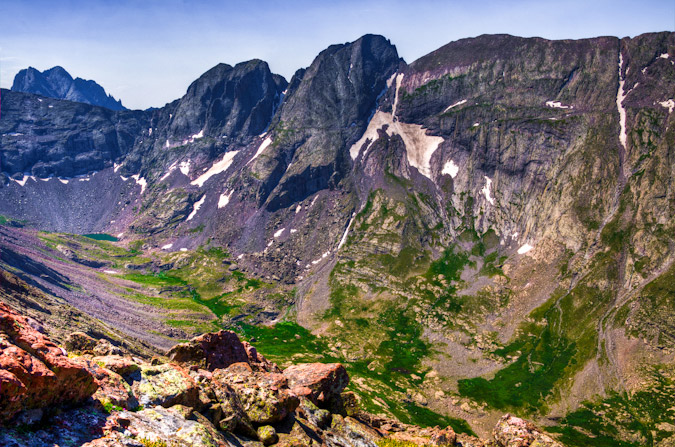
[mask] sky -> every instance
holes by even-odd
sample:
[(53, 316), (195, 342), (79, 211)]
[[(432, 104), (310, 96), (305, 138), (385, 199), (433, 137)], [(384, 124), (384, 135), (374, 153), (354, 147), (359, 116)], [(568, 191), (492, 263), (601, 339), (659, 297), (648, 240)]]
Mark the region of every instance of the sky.
[(567, 1), (497, 0), (416, 0), (335, 0), (328, 2), (319, 0), (249, 1), (214, 0), (197, 1), (179, 0), (2, 0), (0, 11), (0, 87), (9, 89), (17, 72), (29, 66), (44, 70), (60, 64), (74, 77), (95, 80), (128, 108), (160, 107), (184, 94), (191, 82), (219, 62), (233, 64), (256, 58), (267, 61), (272, 71), (289, 79), (297, 69), (309, 66), (316, 55), (331, 44), (350, 42), (367, 33), (382, 34), (396, 46), (401, 57), (409, 63), (451, 41), (483, 34), (506, 33), (526, 37), (536, 36), (551, 39), (573, 39), (609, 35), (623, 37), (658, 31), (675, 31), (675, 0), (571, 0)]

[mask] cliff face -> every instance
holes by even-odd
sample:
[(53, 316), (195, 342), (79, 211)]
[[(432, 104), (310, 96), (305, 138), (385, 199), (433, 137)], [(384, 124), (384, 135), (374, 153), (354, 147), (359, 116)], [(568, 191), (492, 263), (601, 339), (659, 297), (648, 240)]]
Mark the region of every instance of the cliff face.
[[(545, 417), (563, 417), (588, 399), (598, 401), (618, 389), (639, 393), (672, 379), (657, 365), (672, 364), (674, 310), (669, 299), (673, 274), (673, 121), (675, 81), (675, 34), (657, 32), (630, 39), (606, 37), (574, 41), (551, 41), (500, 35), (455, 41), (408, 65), (399, 59), (394, 46), (381, 36), (365, 36), (353, 43), (329, 47), (287, 84), (260, 61), (216, 66), (192, 84), (183, 98), (152, 112), (118, 112), (9, 92), (1, 123), (4, 182), (0, 188), (0, 213), (57, 231), (123, 233), (121, 245), (140, 248), (150, 259), (141, 270), (178, 274), (186, 291), (209, 295), (209, 310), (219, 325), (286, 317), (336, 341), (325, 344), (326, 356), (350, 363), (360, 375), (367, 404), (395, 414), (395, 402), (407, 402), (408, 416), (423, 406), (490, 428), (504, 410)], [(221, 247), (232, 255), (213, 291), (202, 286), (212, 247)], [(233, 286), (240, 278), (232, 270), (268, 282), (270, 287)], [(622, 433), (621, 417), (602, 415), (592, 407), (593, 414)], [(650, 420), (635, 442), (650, 442), (648, 432), (661, 421)], [(114, 193), (102, 199), (94, 193), (105, 186)], [(576, 426), (570, 421), (563, 436), (572, 436)], [(234, 308), (231, 296), (245, 296)], [(392, 400), (376, 400), (385, 392)]]

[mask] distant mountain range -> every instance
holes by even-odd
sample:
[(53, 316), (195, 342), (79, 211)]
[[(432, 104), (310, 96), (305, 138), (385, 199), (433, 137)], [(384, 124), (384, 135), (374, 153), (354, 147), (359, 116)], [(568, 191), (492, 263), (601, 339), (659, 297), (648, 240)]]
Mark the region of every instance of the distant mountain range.
[(107, 94), (103, 87), (92, 80), (85, 80), (79, 77), (74, 79), (64, 68), (57, 66), (43, 72), (31, 67), (20, 71), (15, 77), (11, 91), (30, 93), (53, 98), (85, 103), (105, 107), (114, 111), (127, 110), (120, 101)]

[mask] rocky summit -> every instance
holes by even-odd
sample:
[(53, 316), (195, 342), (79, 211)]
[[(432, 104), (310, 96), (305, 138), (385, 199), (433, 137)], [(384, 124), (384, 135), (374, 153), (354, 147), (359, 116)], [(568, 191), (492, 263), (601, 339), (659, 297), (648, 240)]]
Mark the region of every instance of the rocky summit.
[(47, 97), (85, 103), (118, 111), (125, 110), (120, 101), (107, 94), (103, 88), (94, 81), (79, 78), (74, 79), (63, 67), (57, 66), (41, 72), (32, 67), (19, 71), (15, 77), (11, 90), (17, 92), (31, 93)]
[(142, 111), (114, 110), (50, 94), (52, 74), (25, 72), (20, 84), (38, 80), (42, 90), (4, 91), (0, 127), (0, 294), (3, 332), (0, 445), (50, 445), (72, 439), (72, 445), (311, 445), (406, 447), (417, 445), (578, 446), (667, 446), (675, 444), (675, 306), (673, 157), (675, 149), (675, 33), (659, 32), (628, 38), (605, 37), (557, 41), (492, 34), (453, 42), (409, 63), (385, 37), (368, 34), (353, 42), (330, 46), (287, 81), (261, 60), (214, 66), (191, 84), (183, 96), (161, 108)]

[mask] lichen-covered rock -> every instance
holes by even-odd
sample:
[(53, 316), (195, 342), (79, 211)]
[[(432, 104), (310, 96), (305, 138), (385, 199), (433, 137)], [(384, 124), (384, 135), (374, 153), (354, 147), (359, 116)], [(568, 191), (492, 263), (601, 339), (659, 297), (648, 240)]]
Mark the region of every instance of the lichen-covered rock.
[(4, 303), (0, 303), (0, 398), (0, 421), (10, 420), (20, 409), (32, 409), (61, 404), (75, 404), (82, 401), (92, 395), (98, 387), (93, 377), (86, 369), (69, 359), (63, 350), (53, 343), (44, 335), (32, 327), (27, 320)]
[(247, 415), (253, 423), (262, 425), (271, 424), (281, 421), (299, 406), (299, 398), (289, 390), (286, 377), (282, 374), (262, 372), (255, 372), (241, 364), (236, 364), (224, 370), (218, 370), (213, 373), (213, 383), (218, 384), (223, 382), (231, 387), (237, 395)]
[(188, 364), (211, 370), (226, 368), (235, 363), (248, 363), (257, 370), (270, 371), (277, 370), (277, 366), (268, 361), (246, 342), (242, 343), (234, 332), (222, 330), (216, 333), (209, 333), (193, 338), (191, 341), (174, 346), (167, 354), (172, 361), (182, 364)]
[(108, 355), (104, 356), (98, 356), (91, 359), (100, 366), (116, 373), (125, 378), (129, 376), (140, 369), (139, 364), (130, 358), (118, 355)]
[(277, 442), (279, 438), (274, 427), (269, 425), (265, 425), (257, 428), (257, 434), (260, 441), (266, 446), (272, 445)]
[(311, 401), (320, 406), (328, 406), (334, 399), (338, 398), (340, 394), (349, 383), (349, 377), (344, 366), (338, 363), (331, 364), (315, 363), (308, 363), (290, 366), (283, 371), (283, 374), (288, 380), (289, 385), (293, 392), (299, 396), (307, 397)]
[(91, 360), (82, 357), (72, 359), (87, 370), (94, 378), (99, 388), (91, 397), (96, 401), (104, 408), (109, 409), (111, 405), (132, 410), (137, 408), (139, 404), (137, 399), (134, 395), (131, 387), (122, 376), (108, 369), (101, 367), (98, 363)]
[(111, 425), (107, 436), (85, 445), (89, 447), (151, 445), (164, 445), (174, 447), (224, 447), (230, 445), (222, 434), (207, 420), (196, 413), (192, 413), (186, 418), (181, 408), (163, 408), (158, 406), (137, 412), (119, 412), (115, 417), (115, 423)]
[(142, 406), (151, 406), (160, 405), (164, 407), (170, 407), (177, 404), (181, 404), (189, 407), (196, 408), (200, 407), (199, 392), (199, 388), (194, 379), (184, 369), (177, 365), (169, 364), (164, 364), (160, 365), (141, 365), (140, 370), (140, 380), (134, 383), (132, 387), (134, 394)]
[(493, 435), (498, 446), (503, 447), (563, 447), (561, 444), (539, 430), (535, 425), (530, 422), (509, 414), (505, 414), (497, 423), (493, 431)]
[(334, 444), (351, 446), (352, 447), (376, 447), (378, 440), (382, 438), (382, 434), (372, 427), (352, 417), (343, 417), (339, 415), (333, 415), (330, 431), (326, 433), (326, 438), (333, 441)]
[(69, 352), (78, 353), (92, 352), (97, 343), (95, 339), (83, 332), (74, 332), (69, 334), (65, 342), (65, 347)]

